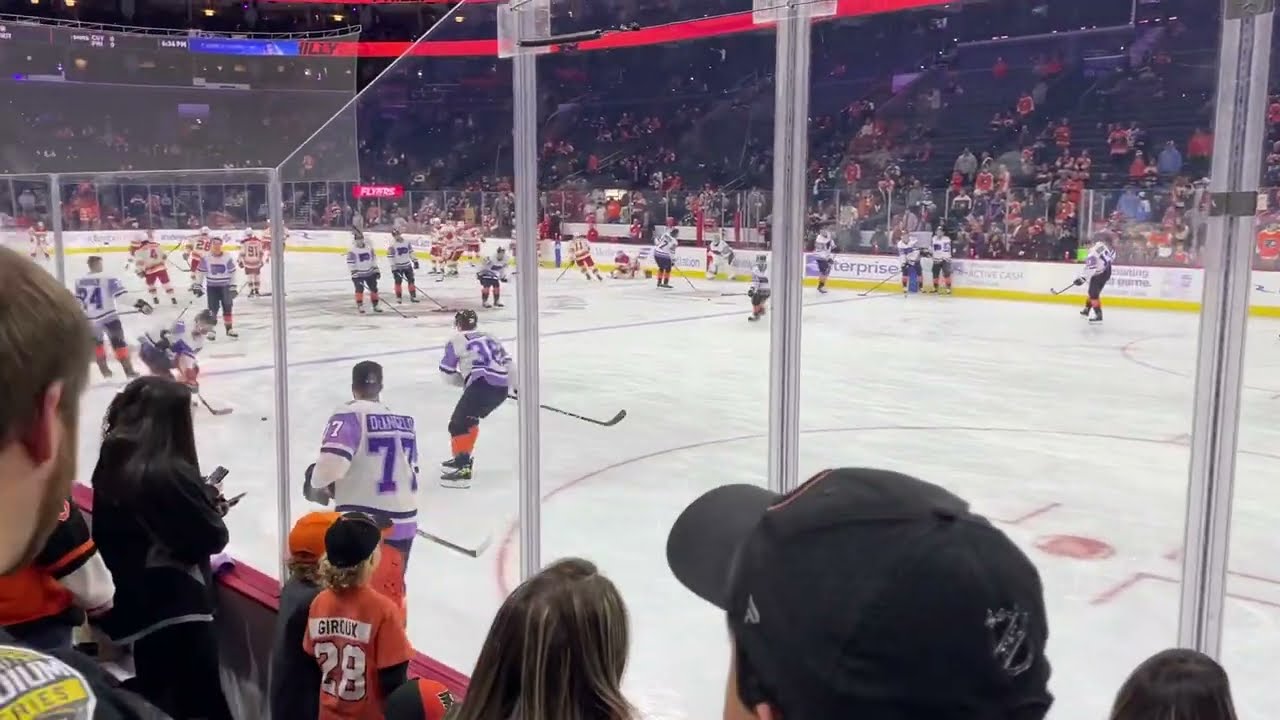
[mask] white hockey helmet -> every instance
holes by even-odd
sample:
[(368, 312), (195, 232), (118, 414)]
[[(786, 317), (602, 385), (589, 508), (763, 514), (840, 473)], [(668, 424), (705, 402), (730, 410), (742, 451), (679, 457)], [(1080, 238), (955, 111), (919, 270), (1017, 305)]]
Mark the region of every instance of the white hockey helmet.
[(209, 227), (207, 226), (203, 226), (199, 229), (200, 234), (207, 235), (211, 232)]

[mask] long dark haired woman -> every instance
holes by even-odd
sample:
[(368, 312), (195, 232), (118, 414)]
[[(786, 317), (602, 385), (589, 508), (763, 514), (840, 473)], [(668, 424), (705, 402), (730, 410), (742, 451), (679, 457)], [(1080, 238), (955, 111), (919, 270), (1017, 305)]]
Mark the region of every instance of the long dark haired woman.
[(572, 558), (557, 561), (520, 585), (507, 598), (494, 619), (469, 683), (467, 695), (455, 720), (633, 720), (639, 715), (620, 691), (629, 649), (629, 623), (626, 607), (615, 585), (587, 560)]
[(1110, 716), (1111, 720), (1236, 720), (1227, 673), (1219, 664), (1205, 654), (1189, 649), (1169, 649), (1150, 657), (1137, 667), (1122, 686), (1117, 696)]
[(178, 720), (193, 718), (220, 720), (232, 717), (220, 683), (216, 635), (213, 623), (214, 595), (209, 556), (223, 551), (229, 536), (222, 518), (228, 507), (217, 488), (203, 482), (199, 468), (191, 413), (192, 393), (187, 387), (168, 378), (152, 376), (133, 380), (112, 402), (105, 417), (99, 458), (93, 474), (95, 541), (115, 579), (117, 589), (113, 608), (103, 626), (116, 643), (132, 645), (139, 692)]

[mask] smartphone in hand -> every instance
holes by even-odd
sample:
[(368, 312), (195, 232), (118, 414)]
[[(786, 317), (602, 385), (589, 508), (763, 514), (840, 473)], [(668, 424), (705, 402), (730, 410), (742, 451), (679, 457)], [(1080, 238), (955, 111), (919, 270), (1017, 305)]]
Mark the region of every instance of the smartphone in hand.
[(211, 474), (206, 479), (206, 483), (215, 487), (221, 487), (222, 482), (229, 473), (229, 472), (224, 466), (217, 466)]

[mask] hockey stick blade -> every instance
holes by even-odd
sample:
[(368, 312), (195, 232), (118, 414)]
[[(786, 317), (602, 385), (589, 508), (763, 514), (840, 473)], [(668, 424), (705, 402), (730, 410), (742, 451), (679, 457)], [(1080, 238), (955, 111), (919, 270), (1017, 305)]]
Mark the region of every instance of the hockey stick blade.
[[(601, 420), (578, 414), (552, 406), (546, 405), (538, 405), (541, 409), (593, 424), (605, 427), (611, 427), (616, 425), (627, 417), (627, 411), (624, 409), (618, 411), (613, 417), (608, 420)], [(515, 400), (519, 400), (518, 396), (514, 395), (508, 395), (509, 399)]]
[(391, 303), (382, 303), (388, 308), (401, 317), (407, 319), (409, 316), (405, 314)]
[(202, 405), (214, 416), (224, 416), (232, 414), (235, 410), (232, 408), (214, 408), (201, 394), (197, 393), (196, 396)]
[(415, 531), (416, 535), (447, 549), (472, 558), (477, 558), (484, 553), (491, 543), (492, 539), (489, 535), (475, 548), (469, 548), (456, 544), (426, 531), (418, 527)]

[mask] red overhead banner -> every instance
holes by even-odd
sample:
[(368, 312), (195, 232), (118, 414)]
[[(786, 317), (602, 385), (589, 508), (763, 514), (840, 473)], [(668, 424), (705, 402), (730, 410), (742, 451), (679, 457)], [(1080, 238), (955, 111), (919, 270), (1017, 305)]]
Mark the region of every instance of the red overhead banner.
[[(417, 42), (377, 41), (301, 41), (299, 54), (307, 55), (375, 57), (393, 58), (405, 55), (429, 57), (497, 56), (497, 39), (452, 40), (427, 38)], [(578, 43), (578, 51), (611, 49), (659, 44), (712, 37), (771, 28), (771, 24), (756, 24), (750, 11), (646, 27), (638, 31), (613, 33), (596, 40)], [(892, 12), (901, 10), (947, 4), (942, 0), (838, 0), (835, 17), (849, 17)], [(470, 0), (467, 4), (491, 4), (493, 0)]]

